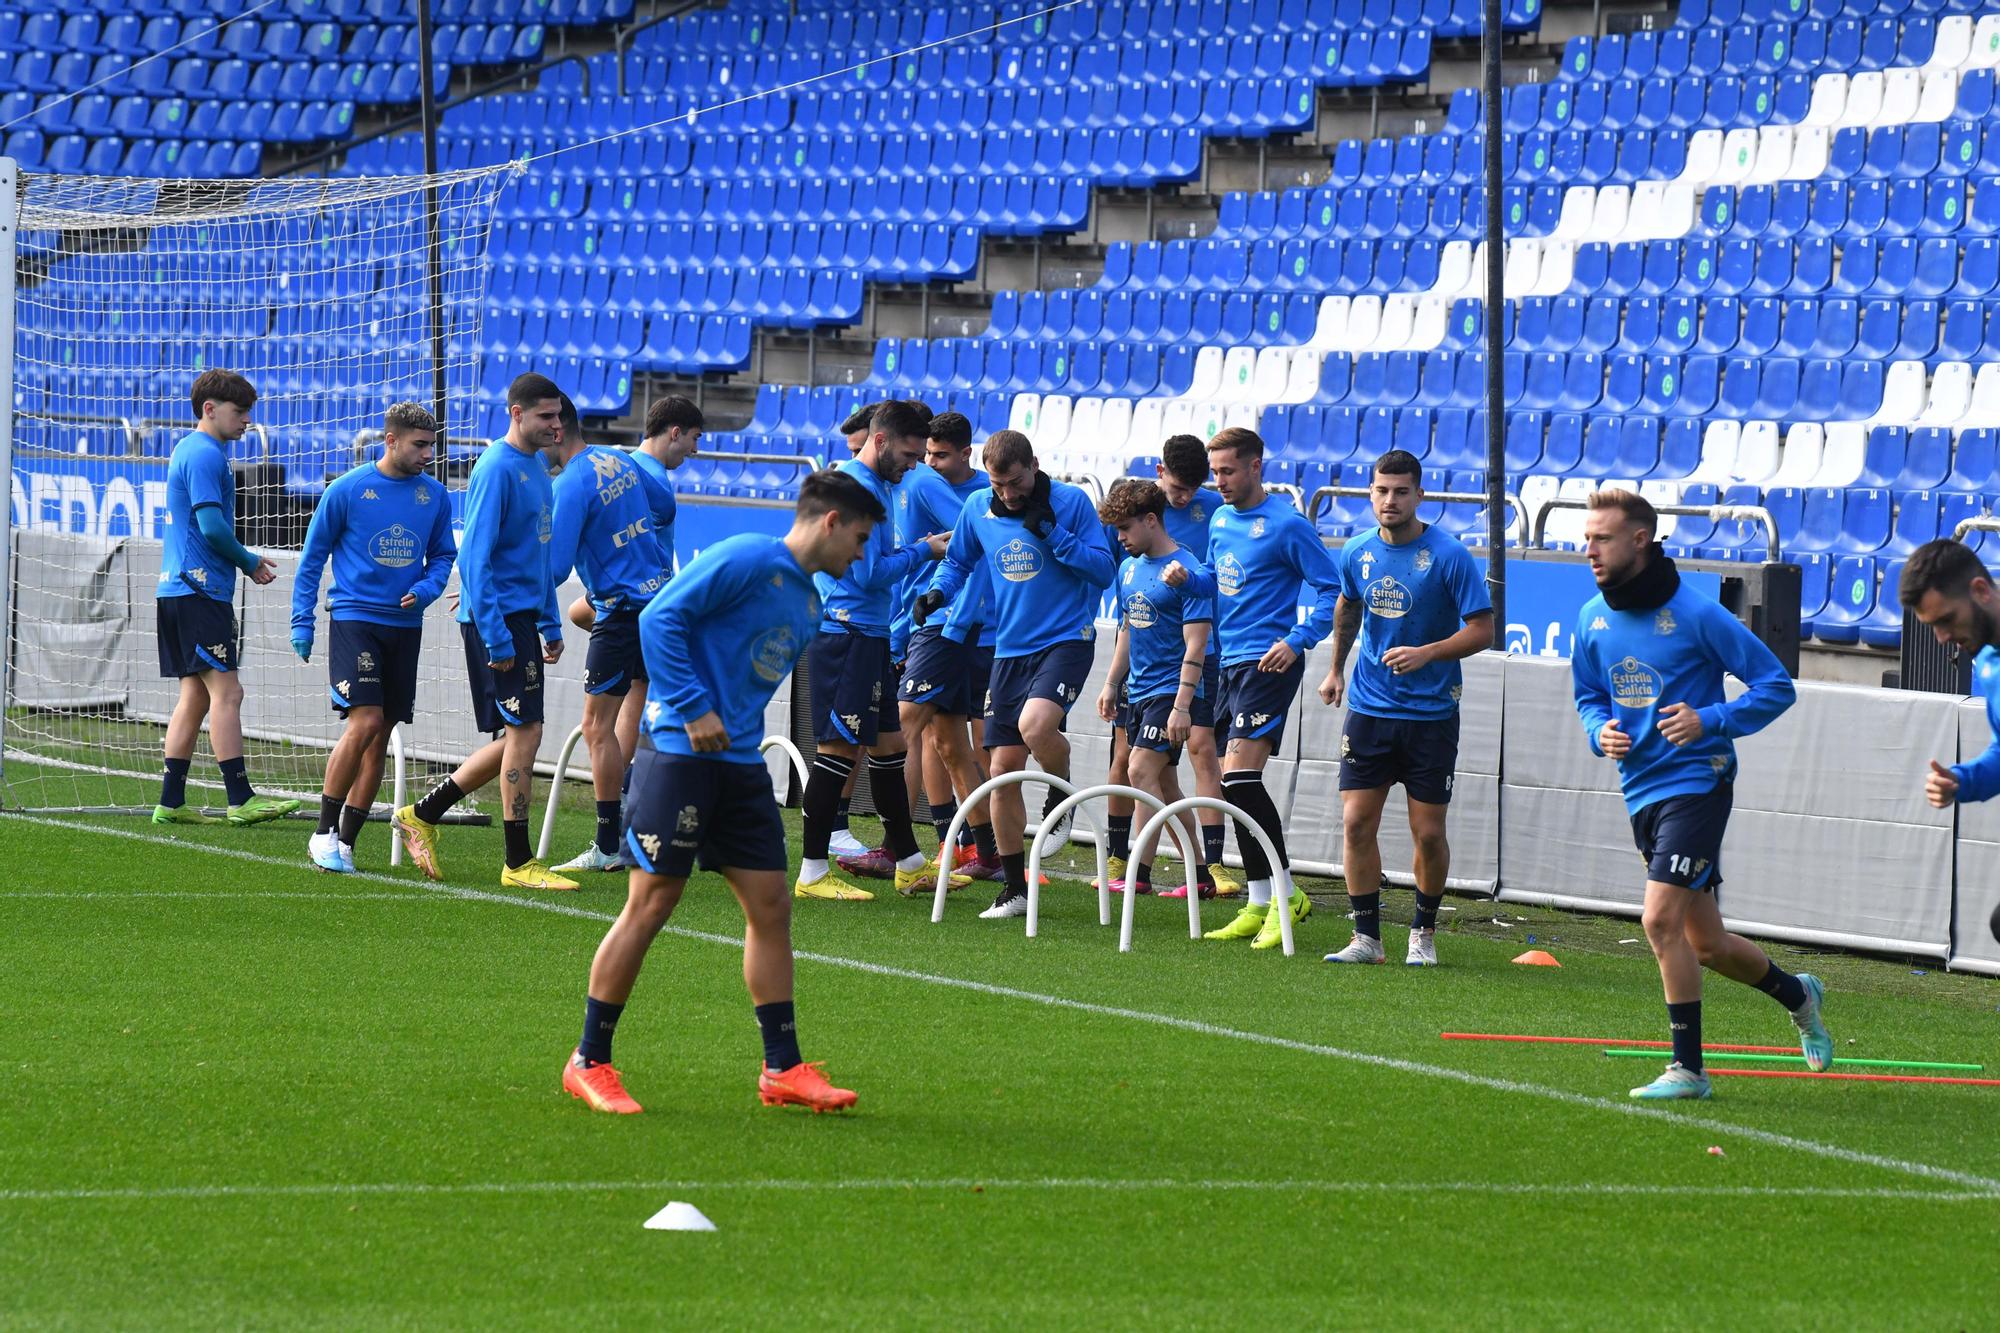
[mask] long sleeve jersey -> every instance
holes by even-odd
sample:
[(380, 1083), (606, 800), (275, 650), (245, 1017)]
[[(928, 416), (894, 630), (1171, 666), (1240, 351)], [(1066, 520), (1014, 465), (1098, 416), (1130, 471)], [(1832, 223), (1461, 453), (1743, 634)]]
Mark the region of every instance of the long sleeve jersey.
[(684, 725), (712, 711), (718, 715), (731, 741), (726, 751), (698, 756), (745, 764), (759, 764), (766, 706), (793, 669), (822, 613), (815, 587), (782, 539), (760, 534), (738, 534), (707, 547), (640, 615), (641, 650), (650, 677), (643, 724), (657, 751), (694, 756)]
[(996, 658), (1025, 657), (1064, 641), (1091, 641), (1100, 593), (1112, 584), (1117, 568), (1094, 507), (1080, 487), (1052, 480), (1049, 499), (1057, 522), (1046, 540), (1030, 532), (1020, 518), (992, 513), (990, 485), (969, 496), (945, 558), (929, 584), (949, 599), (958, 596), (982, 566), (989, 577)]
[(554, 518), (548, 557), (552, 578), (559, 587), (576, 567), (598, 614), (641, 608), (666, 584), (670, 573), (654, 533), (654, 520), (639, 468), (621, 450), (593, 445), (581, 451), (553, 480)]
[(874, 525), (862, 554), (840, 579), (825, 578), (819, 583), (824, 599), (822, 628), (829, 631), (845, 630), (886, 639), (890, 637), (899, 584), (911, 573), (928, 562), (927, 552), (917, 545), (899, 544), (896, 521), (900, 484), (893, 486), (857, 458), (839, 464), (837, 469), (857, 479), (880, 502), (891, 521)]
[[(332, 587), (327, 598), (332, 618), (403, 627), (421, 625), (425, 608), (443, 594), (456, 555), (446, 486), (428, 474), (407, 478), (391, 478), (372, 462), (352, 469), (327, 486), (311, 519), (294, 583), (291, 622), (294, 637), (312, 638), (322, 574), (331, 560)], [(401, 599), (414, 593), (417, 604), (405, 609)]]
[(1951, 766), (1950, 771), (1959, 783), (1957, 799), (1962, 802), (1986, 801), (2000, 794), (2000, 650), (1988, 646), (1981, 649), (1974, 661), (1974, 689), (1983, 698), (1987, 718), (1995, 738), (1984, 751), (1972, 761)]
[[(1575, 703), (1593, 753), (1602, 756), (1598, 733), (1614, 717), (1633, 744), (1618, 766), (1626, 804), (1633, 814), (1667, 797), (1701, 794), (1734, 777), (1737, 763), (1732, 739), (1756, 733), (1781, 715), (1796, 699), (1795, 687), (1770, 649), (1716, 602), (1683, 585), (1664, 604), (1648, 610), (1613, 610), (1601, 594), (1586, 603), (1579, 615), (1572, 666)], [(1657, 731), (1662, 710), (1681, 702), (1699, 710), (1704, 735), (1686, 746), (1675, 746)], [(1726, 698), (1724, 672), (1742, 681), (1748, 690), (1733, 703)]]
[(550, 642), (561, 641), (561, 625), (548, 553), (553, 527), (554, 498), (550, 476), (538, 452), (522, 452), (502, 439), (493, 443), (480, 456), (471, 470), (463, 512), (463, 533), (458, 554), (463, 597), (457, 619), (474, 624), (482, 642), (496, 660), (514, 655), (514, 644), (504, 620), (509, 613), (534, 611), (542, 638)]
[[(1216, 625), (1221, 665), (1225, 668), (1259, 660), (1281, 639), (1302, 656), (1330, 633), (1341, 577), (1319, 534), (1288, 499), (1269, 494), (1261, 504), (1247, 511), (1225, 506), (1211, 520), (1208, 564), (1217, 578)], [(1297, 615), (1302, 584), (1316, 590), (1312, 611), (1302, 623)]]

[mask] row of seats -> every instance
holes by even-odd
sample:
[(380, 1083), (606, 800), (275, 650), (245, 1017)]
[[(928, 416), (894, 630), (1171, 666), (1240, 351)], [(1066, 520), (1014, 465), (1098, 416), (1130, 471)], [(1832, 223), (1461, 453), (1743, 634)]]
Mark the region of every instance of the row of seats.
[[(266, 23), (288, 18), (308, 25), (323, 22), (396, 26), (415, 25), (416, 17), (410, 0), (120, 0), (120, 8), (144, 20), (167, 18), (232, 24), (254, 15)], [(533, 0), (538, 21), (557, 26), (597, 26), (632, 17), (633, 0)], [(519, 16), (519, 0), (431, 0), (434, 19), (439, 22), (500, 21)], [(104, 0), (17, 0), (13, 9), (23, 16), (102, 17)]]
[[(1907, 14), (1875, 19), (1847, 17), (1832, 20), (1762, 21), (1692, 25), (1681, 23), (1664, 29), (1596, 37), (1574, 37), (1567, 42), (1557, 77), (1566, 81), (1682, 76), (1743, 75), (1778, 72), (1789, 67), (1819, 73), (1879, 70), (1898, 65), (1921, 65), (1930, 59), (1938, 43), (1940, 19)], [(1944, 19), (1954, 30), (1971, 26)]]
[[(39, 127), (19, 132), (41, 135), (48, 139), (75, 135), (93, 143), (107, 138), (190, 139), (220, 138), (269, 142), (294, 142), (345, 137), (352, 129), (354, 104), (348, 101), (267, 101), (190, 103), (178, 97), (157, 99), (135, 96), (119, 98), (82, 97), (61, 110), (33, 116)], [(5, 116), (0, 106), (0, 124), (29, 119), (28, 115)], [(5, 103), (29, 94), (14, 94), (0, 100)]]
[[(115, 136), (92, 139), (76, 134), (48, 138), (37, 130), (18, 130), (5, 135), (0, 154), (12, 158), (24, 171), (150, 178), (214, 179), (254, 177), (260, 172), (264, 142), (126, 139)], [(328, 136), (316, 131), (309, 135), (295, 132), (297, 143)]]

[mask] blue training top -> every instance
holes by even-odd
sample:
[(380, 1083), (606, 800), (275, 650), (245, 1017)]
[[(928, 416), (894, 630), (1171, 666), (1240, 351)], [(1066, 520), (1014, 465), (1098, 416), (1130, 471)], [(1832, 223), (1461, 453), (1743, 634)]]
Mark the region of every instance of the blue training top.
[(514, 655), (513, 641), (504, 621), (508, 613), (535, 611), (541, 637), (552, 644), (563, 637), (547, 550), (552, 536), (554, 499), (551, 479), (538, 451), (522, 452), (502, 438), (485, 448), (471, 470), (464, 506), (459, 561), (462, 594), (458, 621), (474, 624), (487, 651), (497, 660)]
[[(923, 463), (911, 468), (895, 489), (896, 508), (891, 512), (895, 530), (894, 545), (901, 550), (934, 533), (953, 531), (965, 499), (942, 475)], [(928, 585), (930, 572), (928, 560), (908, 573), (896, 589), (890, 635), (892, 656), (901, 659), (914, 628), (914, 602)], [(934, 625), (942, 625), (942, 615), (931, 618)]]
[[(332, 619), (405, 627), (421, 625), (426, 606), (443, 594), (455, 557), (447, 488), (431, 475), (391, 478), (372, 462), (352, 469), (327, 486), (311, 519), (294, 582), (291, 621), (293, 638), (313, 638), (315, 610), (323, 572), (331, 558), (333, 580), (327, 603)], [(416, 595), (416, 605), (406, 608), (401, 603), (406, 594)]]
[[(1211, 520), (1209, 562), (1217, 581), (1216, 625), (1221, 665), (1228, 668), (1259, 660), (1281, 639), (1301, 656), (1326, 637), (1332, 627), (1334, 604), (1339, 592), (1340, 574), (1316, 530), (1288, 499), (1269, 494), (1262, 503), (1248, 511), (1225, 505)], [(1317, 592), (1310, 615), (1302, 623), (1297, 612), (1302, 582)]]
[(201, 532), (195, 514), (203, 507), (214, 506), (234, 529), (234, 482), (224, 443), (196, 429), (178, 441), (170, 457), (167, 473), (166, 507), (169, 521), (163, 532), (163, 565), (156, 593), (160, 598), (200, 595), (225, 603), (233, 601), (238, 567), (214, 549)]
[(824, 601), (822, 629), (830, 632), (842, 630), (889, 639), (897, 587), (912, 571), (929, 562), (924, 548), (899, 543), (896, 527), (898, 485), (894, 487), (856, 457), (839, 464), (837, 469), (860, 481), (880, 503), (891, 521), (875, 524), (860, 558), (838, 580), (822, 576), (818, 582)]
[(1402, 675), (1392, 674), (1382, 663), (1382, 655), (1393, 646), (1422, 646), (1451, 637), (1469, 617), (1492, 610), (1482, 576), (1462, 542), (1429, 525), (1411, 541), (1398, 546), (1387, 542), (1379, 529), (1348, 542), (1339, 553), (1342, 596), (1363, 606), (1364, 617), (1348, 700), (1350, 710), (1381, 719), (1441, 720), (1458, 711), (1463, 672), (1459, 660), (1433, 662), (1422, 670)]
[(577, 567), (592, 605), (600, 615), (643, 607), (666, 584), (671, 572), (654, 534), (652, 513), (639, 468), (622, 450), (592, 445), (579, 452), (553, 480), (554, 517), (548, 557), (552, 579), (559, 587)]
[(1210, 525), (1214, 516), (1226, 507), (1219, 493), (1205, 487), (1197, 490), (1186, 506), (1176, 507), (1169, 502), (1164, 515), (1164, 524), (1169, 535), (1181, 546), (1205, 564), (1210, 561)]
[[(1602, 756), (1598, 732), (1615, 717), (1633, 745), (1619, 767), (1626, 803), (1631, 813), (1673, 796), (1702, 794), (1735, 777), (1736, 757), (1731, 739), (1757, 733), (1791, 706), (1797, 691), (1773, 652), (1720, 604), (1683, 584), (1665, 604), (1650, 610), (1613, 611), (1600, 593), (1579, 614), (1572, 665), (1575, 703), (1593, 752)], [(1663, 709), (1682, 702), (1699, 710), (1705, 734), (1685, 747), (1675, 747), (1656, 729)], [(1723, 679), (1725, 671), (1744, 683), (1748, 690), (1733, 702), (1727, 700)]]
[(1951, 766), (1950, 771), (1959, 783), (1957, 799), (1961, 802), (1985, 801), (2000, 794), (2000, 651), (1988, 645), (1976, 655), (1973, 667), (1973, 689), (1983, 698), (1987, 718), (1995, 738), (1984, 751), (1972, 761)]
[[(820, 600), (810, 580), (781, 538), (760, 534), (738, 534), (707, 547), (639, 616), (641, 650), (650, 677), (643, 725), (659, 752), (746, 764), (762, 763), (759, 746), (765, 735), (765, 709), (780, 685), (788, 679), (821, 614)], [(712, 711), (718, 715), (730, 739), (727, 751), (697, 755), (687, 737), (684, 725)]]
[[(1214, 576), (1187, 549), (1179, 547), (1166, 557), (1128, 557), (1121, 566), (1117, 583), (1121, 619), (1128, 636), (1127, 696), (1133, 703), (1178, 692), (1185, 653), (1185, 625), (1213, 621)], [(1188, 581), (1179, 587), (1170, 586), (1163, 577), (1166, 568), (1177, 561), (1187, 569)], [(1203, 692), (1198, 681), (1192, 697), (1201, 698)]]
[(629, 456), (639, 472), (651, 515), (654, 536), (660, 547), (668, 578), (672, 578), (676, 560), (676, 525), (678, 501), (670, 470), (641, 448)]
[(1115, 564), (1093, 505), (1080, 487), (1051, 479), (1050, 503), (1057, 520), (1049, 538), (1036, 537), (1018, 517), (993, 514), (991, 486), (981, 488), (968, 498), (945, 558), (929, 584), (949, 599), (958, 595), (983, 566), (990, 576), (996, 659), (1026, 657), (1062, 642), (1092, 641), (1099, 593), (1114, 582)]

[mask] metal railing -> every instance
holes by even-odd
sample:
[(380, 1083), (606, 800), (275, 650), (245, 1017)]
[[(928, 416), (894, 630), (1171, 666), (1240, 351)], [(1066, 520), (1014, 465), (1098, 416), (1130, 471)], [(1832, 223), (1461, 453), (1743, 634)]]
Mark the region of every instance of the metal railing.
[[(1662, 515), (1697, 517), (1707, 516), (1717, 521), (1733, 520), (1759, 523), (1766, 530), (1767, 560), (1774, 563), (1780, 561), (1780, 541), (1774, 518), (1764, 507), (1755, 506), (1718, 504), (1709, 506), (1693, 505), (1654, 505), (1655, 511)], [(1545, 532), (1549, 516), (1555, 510), (1588, 510), (1587, 500), (1558, 496), (1546, 501), (1536, 516), (1532, 533), (1531, 549), (1545, 549)]]
[(1953, 532), (1953, 539), (1962, 542), (1966, 534), (1973, 531), (1995, 533), (2000, 533), (2000, 516), (1974, 516), (1963, 520), (1956, 525)]
[[(1316, 527), (1320, 514), (1329, 507), (1332, 500), (1337, 497), (1366, 498), (1372, 493), (1369, 487), (1323, 486), (1314, 491), (1305, 510), (1306, 516)], [(1460, 504), (1484, 506), (1490, 502), (1490, 496), (1484, 493), (1462, 492), (1424, 493), (1423, 503)], [(1504, 492), (1502, 501), (1515, 512), (1523, 533), (1529, 531), (1529, 520), (1527, 511), (1519, 496), (1511, 492)]]
[(1055, 475), (1057, 480), (1076, 485), (1090, 492), (1096, 504), (1101, 505), (1107, 497), (1107, 490), (1101, 478), (1094, 473), (1084, 472), (1064, 472)]

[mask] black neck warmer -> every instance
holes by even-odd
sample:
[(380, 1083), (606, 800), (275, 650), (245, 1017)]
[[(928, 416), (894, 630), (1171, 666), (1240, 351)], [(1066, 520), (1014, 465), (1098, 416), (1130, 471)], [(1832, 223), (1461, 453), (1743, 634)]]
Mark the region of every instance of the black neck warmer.
[(1621, 584), (1600, 589), (1609, 607), (1619, 611), (1656, 609), (1671, 599), (1679, 588), (1680, 580), (1674, 561), (1667, 556), (1661, 544), (1655, 542), (1651, 546), (1646, 562), (1639, 572)]

